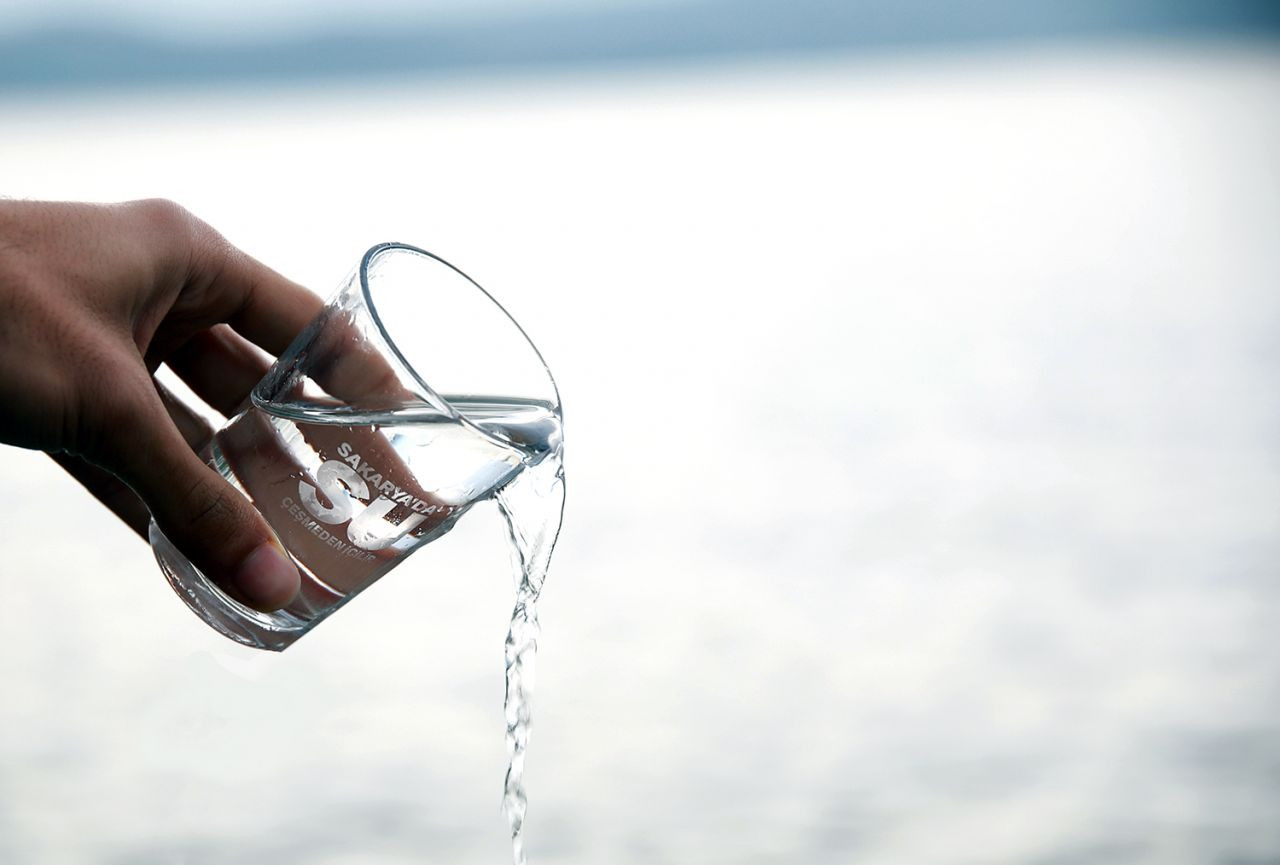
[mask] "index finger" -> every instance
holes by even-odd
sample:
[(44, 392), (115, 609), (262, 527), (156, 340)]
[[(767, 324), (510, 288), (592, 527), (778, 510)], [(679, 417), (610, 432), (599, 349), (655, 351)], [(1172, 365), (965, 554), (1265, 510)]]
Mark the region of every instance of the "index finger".
[(226, 244), (221, 251), (222, 259), (209, 286), (209, 292), (229, 300), (229, 313), (224, 319), (233, 329), (252, 342), (274, 355), (280, 355), (324, 306), (324, 301), (317, 295), (299, 284), (288, 279), (230, 244)]
[[(252, 258), (209, 229), (192, 260), (190, 282), (193, 291), (184, 291), (175, 304), (174, 312), (207, 328), (224, 321), (238, 334), (276, 357), (283, 354), (294, 340), (324, 309), (324, 302), (317, 295)], [(314, 335), (318, 341), (309, 352), (314, 358), (307, 366), (306, 379), (339, 402), (386, 408), (399, 407), (418, 401), (410, 385), (378, 347), (370, 342), (360, 326), (339, 316)]]

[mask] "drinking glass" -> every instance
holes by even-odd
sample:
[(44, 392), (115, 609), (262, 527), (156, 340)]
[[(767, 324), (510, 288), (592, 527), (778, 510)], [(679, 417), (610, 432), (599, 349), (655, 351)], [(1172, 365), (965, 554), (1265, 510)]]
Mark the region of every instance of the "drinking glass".
[(561, 447), (561, 408), (555, 382), (532, 341), (496, 300), (459, 270), (424, 249), (390, 242), (371, 248), (324, 308), (275, 363), (252, 392), (248, 409), (226, 422), (201, 455), (260, 511), (302, 575), (300, 592), (286, 608), (268, 614), (245, 606), (205, 576), (151, 522), (150, 537), (159, 565), (179, 596), (208, 624), (234, 641), (264, 649), (281, 651), (421, 547), (444, 535), (473, 504), (490, 496)]

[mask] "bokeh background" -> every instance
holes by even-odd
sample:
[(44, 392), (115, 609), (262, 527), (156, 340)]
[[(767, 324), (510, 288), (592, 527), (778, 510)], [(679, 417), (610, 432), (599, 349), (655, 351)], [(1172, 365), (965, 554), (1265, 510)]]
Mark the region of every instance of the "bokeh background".
[[(564, 533), (547, 583), (529, 781), (528, 851), (533, 865), (784, 864), (1255, 865), (1280, 862), (1280, 15), (1274, 2), (761, 0), (432, 0), (56, 3), (0, 5), (0, 195), (109, 201), (158, 195), (178, 200), (273, 267), (326, 293), (372, 243), (394, 239), (419, 244), (460, 265), (502, 300), (543, 349), (565, 399), (569, 496)], [(513, 592), (497, 514), (477, 513), (282, 656), (244, 650), (208, 630), (169, 592), (147, 549), (40, 454), (0, 449), (0, 861), (20, 863), (501, 863), (511, 856), (499, 807), (504, 764), (501, 649)]]

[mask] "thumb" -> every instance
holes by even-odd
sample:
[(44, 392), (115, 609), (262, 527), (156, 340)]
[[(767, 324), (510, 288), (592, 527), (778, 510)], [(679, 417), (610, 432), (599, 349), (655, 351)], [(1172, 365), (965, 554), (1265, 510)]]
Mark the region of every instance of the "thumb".
[(157, 399), (154, 408), (140, 423), (136, 416), (129, 426), (129, 440), (113, 448), (113, 465), (106, 466), (131, 486), (147, 506), (164, 535), (208, 577), (238, 599), (259, 611), (275, 611), (290, 602), (299, 591), (300, 575), (269, 526), (248, 500), (192, 451)]

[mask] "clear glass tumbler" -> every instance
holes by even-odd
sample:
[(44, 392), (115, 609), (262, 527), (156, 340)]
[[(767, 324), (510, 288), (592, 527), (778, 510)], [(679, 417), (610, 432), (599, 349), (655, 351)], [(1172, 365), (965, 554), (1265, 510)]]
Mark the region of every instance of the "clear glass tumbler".
[(268, 614), (245, 606), (213, 583), (173, 546), (152, 521), (149, 537), (161, 568), (182, 599), (207, 623), (236, 642), (281, 651), (416, 550), (447, 532), (474, 503), (488, 497), (561, 447), (561, 411), (557, 388), (541, 356), (522, 329), (492, 297), (455, 267), (426, 251), (396, 242), (372, 247), (324, 309), (280, 357), (252, 393), (250, 406), (219, 429), (203, 457), (257, 507), (292, 557), (302, 576), (302, 590), (286, 608)]

